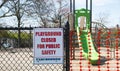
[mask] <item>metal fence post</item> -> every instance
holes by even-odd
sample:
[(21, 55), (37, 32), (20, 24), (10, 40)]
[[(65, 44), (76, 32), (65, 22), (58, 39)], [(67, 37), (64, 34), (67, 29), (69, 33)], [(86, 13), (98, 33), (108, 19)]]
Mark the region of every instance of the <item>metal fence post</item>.
[(18, 42), (17, 44), (19, 45), (17, 46), (19, 49), (20, 45), (20, 42), (19, 44), (20, 40), (20, 36), (19, 27), (18, 30), (18, 40), (17, 38)]
[(66, 44), (65, 42), (66, 46), (66, 71), (70, 71), (70, 58), (69, 54), (70, 56), (69, 51), (69, 23), (67, 22), (65, 26), (65, 38)]

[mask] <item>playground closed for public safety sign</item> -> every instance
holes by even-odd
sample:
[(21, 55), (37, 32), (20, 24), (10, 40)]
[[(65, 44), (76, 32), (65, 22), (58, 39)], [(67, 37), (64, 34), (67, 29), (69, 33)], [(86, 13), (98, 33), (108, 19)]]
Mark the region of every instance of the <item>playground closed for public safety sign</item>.
[(33, 42), (34, 56), (34, 64), (62, 64), (63, 62), (63, 29), (61, 28), (35, 28), (33, 34)]

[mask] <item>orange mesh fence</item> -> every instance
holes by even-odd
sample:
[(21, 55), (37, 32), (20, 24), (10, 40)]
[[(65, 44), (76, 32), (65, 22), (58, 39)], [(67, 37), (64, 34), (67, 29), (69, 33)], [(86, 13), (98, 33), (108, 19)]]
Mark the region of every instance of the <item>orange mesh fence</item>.
[(120, 30), (118, 28), (117, 33), (115, 43), (116, 44), (115, 49), (116, 54), (115, 52), (116, 56), (115, 54), (116, 57), (116, 63), (117, 67), (116, 67), (118, 71), (119, 71), (119, 42), (120, 34)]
[(72, 40), (73, 42), (72, 37), (74, 33), (74, 31), (70, 31), (69, 35), (69, 39), (70, 49), (70, 64), (71, 64), (70, 67), (70, 71), (72, 71), (72, 66), (71, 66), (73, 63), (72, 64), (73, 54), (73, 45), (71, 44), (73, 44)]
[[(101, 51), (100, 46), (100, 40), (101, 36), (101, 32), (100, 29), (98, 33), (97, 31), (98, 36), (97, 37), (97, 41), (96, 50), (97, 50), (99, 54), (98, 65), (98, 71), (100, 71), (100, 53), (101, 55), (100, 49)], [(96, 39), (95, 37), (94, 39)]]
[(109, 32), (111, 31), (107, 32), (106, 40), (105, 44), (106, 42), (106, 48), (107, 52), (106, 55), (107, 53), (107, 58), (106, 58), (108, 62), (106, 63), (107, 67), (107, 70), (109, 71), (110, 70), (109, 67), (110, 53), (110, 49), (109, 45), (110, 45), (109, 41), (110, 35), (111, 33)]
[[(75, 32), (74, 31), (70, 32), (70, 38), (69, 36), (70, 40), (70, 71), (120, 71), (120, 52), (119, 48), (120, 44), (119, 41), (120, 43), (120, 29), (118, 29), (115, 36), (115, 42), (111, 42), (112, 39), (110, 38), (114, 36), (111, 36), (112, 34), (111, 30), (107, 31), (105, 35), (106, 36), (100, 36), (102, 35), (102, 31), (100, 29), (97, 33), (97, 34), (96, 38), (93, 38), (92, 40), (97, 40), (92, 42), (95, 43), (93, 42), (97, 43), (94, 45), (97, 52), (98, 52), (99, 56), (99, 57), (98, 61), (96, 65), (92, 65), (89, 61), (89, 59), (87, 60), (83, 57), (82, 46), (81, 47), (82, 43), (80, 42), (78, 42), (79, 46), (80, 47), (74, 47), (72, 46), (76, 44), (72, 44), (74, 43), (72, 42), (77, 40), (73, 39), (73, 34), (75, 34)], [(91, 35), (90, 31), (88, 34), (88, 43), (91, 44), (91, 42), (89, 40), (91, 40), (90, 37), (90, 33)], [(89, 47), (88, 47), (90, 51), (89, 54), (90, 56), (92, 52), (91, 51), (92, 49), (90, 45)], [(112, 44), (115, 43), (115, 48), (113, 45), (111, 48), (111, 44)], [(73, 52), (75, 49), (75, 56), (73, 56)], [(81, 39), (79, 36), (79, 40)]]

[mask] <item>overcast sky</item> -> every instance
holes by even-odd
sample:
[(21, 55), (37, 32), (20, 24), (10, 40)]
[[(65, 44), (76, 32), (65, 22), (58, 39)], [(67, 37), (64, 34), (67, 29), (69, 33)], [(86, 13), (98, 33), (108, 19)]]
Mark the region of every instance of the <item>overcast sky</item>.
[[(116, 24), (119, 24), (120, 26), (120, 13), (119, 15), (120, 11), (120, 0), (92, 0), (93, 4), (93, 6), (92, 10), (93, 8), (92, 12), (93, 16), (93, 20), (96, 20), (100, 14), (100, 13), (104, 13), (104, 14), (108, 15), (108, 19), (109, 23), (107, 24), (106, 25), (106, 26), (111, 27), (116, 26)], [(85, 7), (85, 1), (87, 0), (75, 0), (76, 2), (76, 9), (81, 9), (79, 8)]]
[[(106, 24), (106, 26), (111, 27), (115, 27), (117, 23), (118, 24), (120, 25), (120, 13), (119, 15), (120, 11), (120, 0), (92, 0), (93, 4), (92, 16), (93, 20), (96, 20), (100, 14), (100, 13), (104, 13), (104, 14), (108, 15), (109, 19), (108, 17), (108, 22), (110, 23)], [(76, 4), (75, 8), (76, 6), (76, 9), (84, 8), (83, 7), (85, 8), (85, 1), (87, 0), (75, 0)], [(10, 25), (16, 23), (14, 21), (16, 20), (12, 18), (10, 19), (6, 18), (7, 19), (2, 20), (4, 19), (1, 19), (0, 22), (6, 22)], [(27, 21), (27, 23), (35, 24), (36, 22), (31, 23), (31, 21)]]

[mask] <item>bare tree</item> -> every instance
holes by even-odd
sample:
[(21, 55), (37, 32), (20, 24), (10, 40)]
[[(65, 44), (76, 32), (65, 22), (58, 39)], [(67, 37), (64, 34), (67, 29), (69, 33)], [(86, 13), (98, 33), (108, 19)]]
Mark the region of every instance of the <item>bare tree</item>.
[(67, 9), (64, 8), (68, 5), (66, 4), (67, 5), (63, 4), (67, 2), (64, 2), (67, 0), (34, 0), (33, 3), (34, 4), (31, 4), (30, 8), (29, 6), (30, 10), (29, 12), (28, 10), (28, 15), (35, 17), (37, 17), (38, 20), (41, 26), (42, 25), (44, 27), (48, 27), (46, 26), (50, 24), (47, 24), (51, 22), (52, 23), (58, 23), (59, 21), (58, 22), (60, 15), (64, 15), (62, 14), (66, 13)]
[[(69, 7), (68, 0), (57, 0), (54, 5), (54, 6), (53, 10), (54, 8), (53, 12), (54, 12), (52, 19), (51, 17), (53, 23), (57, 24), (58, 25), (58, 21), (56, 21), (60, 19), (59, 24), (60, 26), (60, 23), (65, 23), (63, 22), (67, 19), (66, 15), (67, 16), (69, 12)], [(59, 26), (57, 26), (57, 27), (58, 27)]]
[(98, 15), (97, 22), (98, 22), (102, 24), (104, 24), (108, 23), (109, 15), (108, 13), (101, 13)]
[[(4, 13), (0, 16), (0, 18), (13, 16), (13, 14), (10, 14), (10, 12), (11, 8), (7, 6), (8, 4), (7, 3), (12, 0), (1, 0), (0, 3), (0, 11), (1, 9)], [(3, 10), (6, 8), (7, 8), (7, 10)], [(3, 9), (3, 7), (4, 7), (4, 8)]]
[(10, 8), (9, 9), (11, 8), (11, 10), (10, 10), (13, 15), (14, 13), (14, 15), (16, 18), (18, 23), (18, 27), (21, 27), (22, 23), (22, 21), (23, 17), (27, 17), (26, 14), (27, 9), (26, 9), (29, 4), (30, 4), (30, 0), (13, 0), (9, 1), (9, 4), (8, 4)]
[[(18, 42), (20, 42), (20, 29), (22, 22), (22, 18), (27, 16), (25, 16), (26, 14), (26, 9), (27, 11), (26, 7), (30, 4), (30, 0), (9, 0), (5, 6), (4, 7), (8, 8), (8, 10), (11, 15), (16, 17), (18, 28)], [(19, 48), (19, 45), (18, 46)]]
[(50, 15), (52, 3), (52, 0), (33, 0), (31, 4), (26, 8), (29, 9), (27, 12), (28, 15), (33, 17), (37, 19), (38, 19), (38, 21), (40, 24), (41, 25), (44, 27), (46, 27), (47, 23), (48, 15)]
[(4, 17), (8, 17), (15, 16), (18, 23), (17, 22), (18, 28), (22, 25), (22, 22), (23, 18), (27, 17), (27, 15), (30, 15), (35, 18), (38, 19), (39, 23), (43, 26), (46, 27), (49, 22), (54, 23), (59, 23), (60, 16), (62, 16), (62, 20), (63, 19), (66, 17), (64, 16), (67, 12), (68, 14), (68, 8), (69, 10), (67, 0), (2, 0), (0, 5), (0, 9), (3, 7), (7, 8), (7, 12), (6, 10), (5, 13), (1, 16), (0, 17), (0, 18)]
[(20, 27), (23, 15), (24, 17), (26, 13), (27, 8), (26, 10), (26, 7), (29, 5), (30, 1), (31, 0), (2, 0), (0, 6), (0, 10), (3, 6), (4, 8), (2, 9), (6, 9), (4, 13), (2, 13), (4, 14), (0, 16), (0, 18), (7, 17), (15, 16), (18, 22), (17, 25), (18, 23), (18, 27)]
[(0, 3), (0, 7), (1, 9), (8, 0), (1, 0)]

